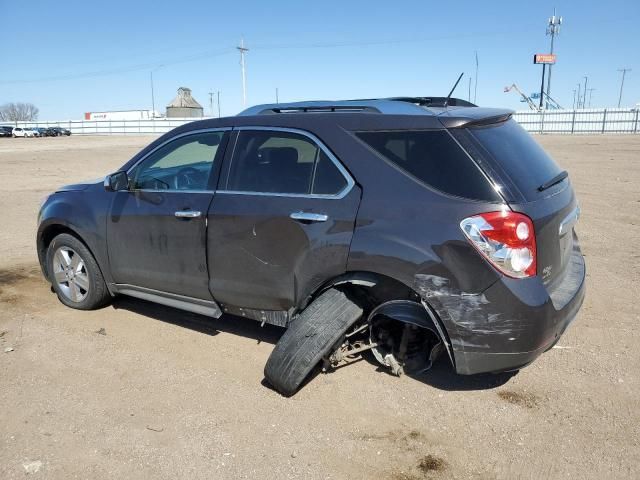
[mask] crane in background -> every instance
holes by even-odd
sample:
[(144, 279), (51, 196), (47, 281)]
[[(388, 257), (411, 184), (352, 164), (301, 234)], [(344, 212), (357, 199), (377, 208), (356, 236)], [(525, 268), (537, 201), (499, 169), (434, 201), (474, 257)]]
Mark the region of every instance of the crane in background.
[(526, 102), (530, 108), (531, 109), (535, 111), (540, 111), (539, 107), (535, 104), (531, 98), (523, 93), (514, 82), (511, 86), (508, 86), (504, 88), (504, 92), (507, 93), (513, 90), (513, 91), (517, 92), (522, 98), (521, 102), (522, 101)]
[[(512, 91), (517, 92), (521, 97), (521, 102), (526, 102), (531, 110), (537, 111), (541, 110), (538, 105), (534, 102), (532, 98), (523, 93), (515, 83), (511, 85), (504, 88), (505, 93)], [(562, 109), (562, 107), (552, 98), (545, 92), (544, 95), (547, 102), (548, 108), (555, 109)], [(539, 99), (539, 93), (538, 96)]]

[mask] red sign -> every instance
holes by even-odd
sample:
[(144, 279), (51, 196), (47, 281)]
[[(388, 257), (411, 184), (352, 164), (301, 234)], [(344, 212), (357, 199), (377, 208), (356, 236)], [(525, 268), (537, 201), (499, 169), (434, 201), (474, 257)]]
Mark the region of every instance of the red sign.
[(535, 54), (534, 57), (534, 64), (555, 64), (556, 62), (556, 55), (554, 54)]

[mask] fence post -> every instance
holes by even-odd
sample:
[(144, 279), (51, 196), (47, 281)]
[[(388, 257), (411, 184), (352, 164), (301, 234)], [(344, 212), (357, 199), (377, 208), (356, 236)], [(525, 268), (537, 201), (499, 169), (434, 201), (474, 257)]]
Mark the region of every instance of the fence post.
[(605, 131), (605, 126), (607, 114), (607, 110), (605, 107), (603, 115), (602, 129), (601, 132), (603, 135)]
[(546, 111), (542, 110), (539, 112), (541, 113), (540, 126), (540, 134), (543, 134), (544, 132), (544, 124), (545, 112)]
[(573, 134), (575, 129), (575, 121), (576, 115), (576, 111), (574, 108), (572, 116), (571, 130), (571, 134)]
[(633, 133), (637, 133), (638, 129), (638, 120), (639, 116), (640, 108), (637, 108), (635, 112), (635, 120)]

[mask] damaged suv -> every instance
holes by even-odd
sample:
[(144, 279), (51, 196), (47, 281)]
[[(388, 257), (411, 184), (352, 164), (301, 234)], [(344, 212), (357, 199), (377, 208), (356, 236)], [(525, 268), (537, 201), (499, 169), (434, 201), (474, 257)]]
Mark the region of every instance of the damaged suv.
[(460, 99), (435, 97), (401, 98), (263, 105), (250, 108), (236, 117), (195, 121), (161, 136), (106, 179), (63, 187), (46, 199), (38, 216), (37, 249), (42, 270), (62, 303), (75, 309), (98, 309), (116, 295), (127, 295), (218, 318), (224, 313), (286, 328), (266, 364), (264, 377), (281, 393), (292, 396), (313, 371), (351, 361), (367, 351), (394, 374), (426, 371), (439, 353), (447, 356), (457, 374), (519, 370), (555, 344), (578, 312), (584, 297), (585, 267), (574, 228), (580, 212), (568, 176), (512, 118), (510, 111), (477, 107)]

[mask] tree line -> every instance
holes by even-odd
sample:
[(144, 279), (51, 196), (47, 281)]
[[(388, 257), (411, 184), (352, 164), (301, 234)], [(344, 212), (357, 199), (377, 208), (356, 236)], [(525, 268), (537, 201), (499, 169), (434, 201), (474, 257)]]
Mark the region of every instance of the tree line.
[(17, 102), (15, 103), (7, 103), (0, 106), (0, 121), (10, 122), (21, 121), (33, 121), (38, 119), (39, 109), (34, 105), (30, 103), (25, 103)]

